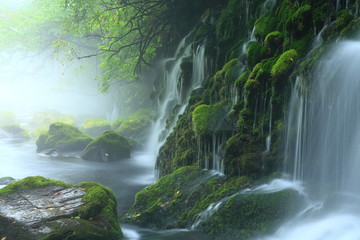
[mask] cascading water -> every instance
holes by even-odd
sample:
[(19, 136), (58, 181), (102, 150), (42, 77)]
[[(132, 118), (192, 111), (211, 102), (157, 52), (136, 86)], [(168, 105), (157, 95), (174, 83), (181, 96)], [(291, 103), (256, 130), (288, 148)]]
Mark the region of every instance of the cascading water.
[[(158, 104), (157, 117), (151, 132), (148, 144), (148, 151), (151, 156), (152, 162), (154, 164), (160, 148), (173, 129), (175, 125), (179, 115), (183, 113), (187, 105), (190, 94), (194, 89), (201, 87), (202, 82), (206, 76), (206, 68), (207, 64), (205, 54), (205, 45), (199, 45), (192, 53), (192, 45), (186, 45), (186, 39), (190, 36), (186, 36), (179, 45), (174, 58), (168, 59), (163, 62), (164, 82), (165, 86), (164, 95)], [(182, 64), (184, 61), (188, 61), (191, 57), (192, 67), (192, 75), (190, 81), (185, 79), (183, 75)], [(168, 122), (169, 116), (174, 114), (173, 118), (170, 124)], [(177, 111), (174, 113), (174, 109), (176, 107)]]
[(360, 178), (359, 172), (360, 168), (360, 94), (360, 69), (358, 65), (360, 58), (360, 42), (350, 41), (345, 41), (337, 44), (323, 59), (314, 70), (312, 78), (312, 84), (307, 92), (300, 86), (304, 85), (299, 77), (294, 86), (289, 108), (287, 145), (286, 146), (286, 168), (293, 175), (295, 180), (299, 180), (303, 182), (311, 202), (319, 202), (316, 209), (310, 209), (296, 219), (287, 223), (273, 236), (265, 239), (274, 240), (298, 240), (302, 239), (311, 240), (356, 240), (360, 239), (360, 210), (359, 206), (360, 192), (358, 185)]

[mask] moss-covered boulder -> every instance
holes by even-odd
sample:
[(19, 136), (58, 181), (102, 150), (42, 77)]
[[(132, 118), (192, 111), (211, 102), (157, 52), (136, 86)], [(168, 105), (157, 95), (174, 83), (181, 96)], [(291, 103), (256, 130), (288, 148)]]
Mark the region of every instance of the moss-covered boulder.
[(89, 144), (81, 154), (80, 157), (85, 160), (96, 161), (114, 161), (122, 159), (129, 158), (131, 150), (131, 146), (128, 140), (124, 137), (114, 131), (107, 131), (101, 136), (97, 138)]
[(82, 151), (93, 139), (80, 131), (77, 127), (61, 122), (57, 122), (50, 125), (47, 133), (44, 133), (39, 136), (36, 142), (37, 148), (37, 152), (41, 152), (45, 150), (54, 150), (60, 153), (67, 152), (71, 152)]
[(118, 118), (113, 124), (113, 129), (125, 137), (140, 143), (144, 142), (147, 136), (152, 123), (152, 116), (151, 111), (144, 109), (142, 109), (132, 114), (125, 117)]
[(90, 119), (86, 120), (82, 127), (83, 130), (90, 136), (95, 138), (100, 136), (106, 131), (108, 131), (112, 129), (111, 127), (111, 123), (106, 120), (102, 119)]
[(252, 239), (256, 235), (268, 233), (274, 230), (289, 217), (293, 216), (304, 202), (304, 197), (295, 190), (287, 189), (271, 193), (251, 190), (251, 186), (257, 186), (270, 178), (263, 179), (256, 183), (251, 178), (243, 176), (231, 178), (212, 174), (208, 171), (202, 170), (196, 167), (183, 167), (168, 175), (161, 178), (153, 185), (147, 187), (139, 192), (136, 196), (134, 205), (122, 220), (124, 222), (157, 229), (186, 228), (198, 229), (203, 232), (208, 234), (217, 239)]
[(23, 128), (18, 124), (6, 124), (8, 125), (4, 125), (0, 126), (0, 128), (10, 135), (11, 137), (19, 139), (30, 139), (31, 137), (27, 130), (26, 130)]
[(295, 49), (290, 49), (282, 54), (276, 62), (274, 66), (272, 67), (271, 71), (271, 75), (275, 78), (280, 78), (284, 77), (289, 74), (292, 70), (298, 58), (298, 55)]
[(205, 137), (213, 134), (216, 132), (225, 132), (234, 130), (232, 124), (228, 121), (227, 116), (228, 111), (230, 106), (228, 101), (224, 102), (221, 102), (217, 104), (211, 105), (202, 104), (196, 107), (192, 113), (192, 120), (195, 133), (200, 137)]
[(304, 198), (295, 190), (288, 189), (272, 193), (246, 193), (236, 194), (225, 200), (219, 208), (214, 212), (212, 216), (199, 224), (198, 229), (207, 233), (215, 239), (240, 240), (248, 240), (253, 239), (259, 236), (273, 232), (285, 222), (289, 217), (293, 217), (304, 203)]
[(244, 188), (250, 186), (251, 180), (245, 177), (233, 178), (225, 182), (225, 177), (213, 174), (208, 171), (202, 170), (196, 167), (182, 167), (172, 173), (161, 178), (154, 184), (149, 186), (137, 193), (134, 204), (122, 221), (128, 223), (136, 224), (141, 226), (159, 229), (182, 228), (190, 228), (196, 220), (199, 213), (207, 208), (213, 202), (215, 202)]
[(5, 239), (28, 240), (44, 240), (67, 239), (80, 240), (84, 239), (91, 240), (105, 240), (118, 239), (122, 237), (122, 233), (118, 223), (116, 207), (116, 198), (111, 190), (97, 183), (89, 182), (76, 185), (71, 185), (60, 181), (56, 181), (38, 176), (39, 177), (28, 177), (24, 179), (10, 183), (5, 187), (0, 190), (0, 238)]

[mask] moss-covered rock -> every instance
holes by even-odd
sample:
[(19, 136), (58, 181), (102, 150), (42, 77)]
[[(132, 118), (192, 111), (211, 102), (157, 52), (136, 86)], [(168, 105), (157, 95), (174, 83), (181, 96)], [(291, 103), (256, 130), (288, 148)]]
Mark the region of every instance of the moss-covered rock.
[(101, 136), (97, 138), (88, 145), (81, 154), (80, 157), (85, 160), (96, 161), (115, 161), (120, 159), (129, 158), (131, 150), (131, 146), (128, 140), (116, 132), (114, 131), (107, 131)]
[(246, 52), (247, 58), (247, 62), (250, 67), (251, 69), (265, 57), (265, 53), (266, 49), (260, 43), (256, 42), (251, 42), (248, 47)]
[(264, 43), (265, 41), (265, 46), (267, 47), (273, 52), (279, 48), (282, 44), (284, 40), (282, 35), (283, 34), (278, 31), (273, 31), (275, 32), (270, 32), (265, 38)]
[(336, 29), (339, 31), (343, 30), (354, 18), (350, 11), (346, 9), (342, 10), (337, 13), (336, 25)]
[(194, 130), (197, 135), (202, 138), (206, 136), (211, 135), (216, 132), (227, 131), (232, 131), (233, 127), (226, 118), (229, 106), (228, 102), (225, 102), (214, 105), (209, 105), (203, 104), (196, 107), (192, 113), (192, 119)]
[(225, 178), (200, 169), (196, 167), (182, 167), (172, 173), (161, 178), (153, 185), (149, 186), (137, 193), (134, 204), (122, 221), (148, 227), (159, 229), (179, 228), (190, 227), (196, 220), (199, 213), (207, 208), (211, 203), (219, 200), (240, 190), (250, 186), (251, 180), (244, 177), (230, 179), (224, 183)]
[(41, 152), (45, 150), (54, 150), (60, 153), (65, 152), (71, 152), (82, 151), (93, 139), (82, 133), (77, 127), (61, 122), (57, 122), (50, 125), (47, 133), (44, 133), (39, 136), (36, 142), (37, 148), (37, 152)]
[(6, 125), (1, 125), (0, 128), (9, 134), (11, 137), (21, 139), (30, 139), (31, 137), (27, 130), (22, 127), (18, 124), (8, 124)]
[(243, 240), (253, 239), (258, 236), (268, 234), (276, 230), (286, 219), (295, 215), (300, 209), (298, 202), (304, 203), (303, 198), (295, 190), (283, 190), (283, 191), (267, 194), (263, 193), (253, 194), (236, 194), (226, 201), (213, 215), (213, 216), (199, 225), (199, 229), (211, 235), (214, 239)]
[(83, 130), (90, 136), (94, 138), (101, 136), (105, 131), (108, 131), (112, 129), (111, 127), (111, 123), (106, 120), (102, 119), (89, 119), (85, 121), (82, 127)]
[(296, 61), (297, 61), (298, 55), (295, 49), (291, 49), (283, 53), (276, 62), (274, 66), (272, 67), (271, 72), (272, 77), (277, 78), (285, 77), (287, 75), (291, 72), (294, 66)]
[(146, 109), (142, 109), (132, 114), (125, 117), (118, 118), (113, 124), (113, 129), (125, 137), (140, 143), (144, 142), (145, 139), (148, 134), (150, 127), (152, 123), (152, 112)]
[(291, 32), (297, 37), (299, 37), (309, 32), (311, 28), (313, 22), (312, 21), (312, 11), (311, 5), (306, 4), (297, 9), (291, 17), (291, 19), (289, 23), (290, 25)]
[(5, 187), (0, 190), (0, 200), (5, 207), (0, 209), (0, 237), (4, 238), (22, 240), (39, 240), (72, 239), (76, 240), (87, 239), (97, 240), (118, 239), (122, 237), (122, 233), (118, 223), (116, 207), (116, 198), (111, 190), (97, 183), (83, 183), (76, 185), (72, 185), (38, 176), (39, 177), (28, 177), (24, 179), (10, 183)]
[(257, 39), (264, 40), (265, 38), (269, 33), (274, 31), (276, 26), (276, 19), (274, 16), (270, 16), (264, 15), (262, 16), (256, 20), (254, 27), (255, 27), (255, 36)]

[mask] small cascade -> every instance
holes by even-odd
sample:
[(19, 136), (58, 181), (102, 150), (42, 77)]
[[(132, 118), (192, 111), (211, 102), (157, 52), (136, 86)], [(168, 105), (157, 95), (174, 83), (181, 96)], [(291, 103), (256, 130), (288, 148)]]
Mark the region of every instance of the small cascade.
[(255, 42), (256, 40), (255, 33), (255, 29), (256, 30), (255, 25), (252, 30), (248, 41), (245, 43), (244, 44), (241, 51), (240, 56), (242, 56), (246, 55), (246, 52), (248, 47), (251, 42)]
[[(152, 161), (156, 160), (160, 148), (175, 126), (179, 116), (184, 112), (187, 105), (190, 93), (195, 89), (201, 87), (202, 82), (206, 76), (206, 67), (207, 63), (205, 55), (205, 45), (200, 45), (195, 49), (193, 51), (193, 45), (189, 44), (186, 44), (186, 39), (190, 36), (188, 35), (181, 41), (173, 58), (167, 59), (162, 62), (162, 67), (164, 74), (163, 79), (165, 87), (163, 95), (159, 100), (156, 112), (157, 118), (152, 128), (148, 143), (148, 151), (151, 156)], [(190, 74), (184, 74), (184, 70), (182, 64), (192, 64), (192, 69), (190, 69)]]
[(268, 12), (272, 11), (276, 4), (276, 0), (265, 0), (265, 1), (262, 5), (262, 7), (260, 11), (260, 15), (262, 15)]
[(300, 182), (289, 181), (284, 179), (275, 179), (268, 184), (264, 184), (253, 188), (248, 188), (235, 193), (235, 194), (226, 197), (214, 203), (212, 203), (203, 211), (199, 213), (197, 218), (193, 225), (191, 226), (191, 230), (197, 229), (201, 223), (207, 220), (227, 201), (231, 198), (237, 195), (248, 194), (268, 194), (278, 192), (289, 189), (296, 190), (299, 194), (304, 195), (303, 188)]
[(323, 42), (323, 34), (326, 29), (327, 29), (328, 25), (326, 23), (324, 26), (316, 36), (314, 39), (313, 44), (313, 50), (319, 47), (320, 47)]

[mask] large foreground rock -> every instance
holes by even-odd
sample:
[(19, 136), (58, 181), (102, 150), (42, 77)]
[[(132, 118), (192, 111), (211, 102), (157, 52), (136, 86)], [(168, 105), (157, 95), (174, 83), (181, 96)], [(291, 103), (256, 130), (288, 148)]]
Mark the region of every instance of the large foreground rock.
[(36, 142), (37, 148), (37, 152), (41, 152), (45, 150), (54, 150), (61, 153), (64, 152), (71, 152), (82, 151), (92, 140), (92, 138), (82, 133), (79, 129), (74, 126), (60, 122), (57, 122), (50, 125), (47, 133), (44, 133), (39, 136)]
[(96, 161), (114, 161), (122, 159), (129, 158), (131, 150), (131, 146), (127, 139), (122, 136), (114, 131), (107, 131), (101, 136), (96, 139), (87, 146), (85, 150), (81, 153), (80, 157), (85, 160)]
[(15, 240), (25, 240), (40, 239), (44, 240), (57, 239), (67, 239), (78, 240), (82, 239), (91, 240), (104, 240), (119, 239), (122, 235), (117, 219), (116, 200), (111, 190), (96, 183), (84, 183), (77, 185), (72, 185), (66, 184), (60, 181), (55, 181), (41, 177), (29, 177), (22, 180), (13, 182), (0, 190), (0, 239)]
[(183, 167), (168, 175), (161, 178), (154, 184), (149, 186), (137, 193), (134, 204), (122, 221), (128, 223), (150, 228), (158, 229), (189, 228), (196, 229), (209, 235), (212, 239), (227, 240), (249, 240), (274, 231), (290, 217), (294, 216), (304, 203), (304, 197), (293, 189), (287, 189), (271, 192), (257, 192), (251, 189), (260, 184), (245, 176), (230, 178), (223, 176), (215, 175), (209, 171), (201, 170), (195, 167)]

